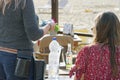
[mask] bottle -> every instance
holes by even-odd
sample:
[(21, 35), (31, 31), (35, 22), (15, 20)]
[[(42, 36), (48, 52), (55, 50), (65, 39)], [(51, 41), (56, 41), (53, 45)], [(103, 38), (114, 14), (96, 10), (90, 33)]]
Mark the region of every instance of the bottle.
[(51, 80), (58, 80), (59, 70), (59, 60), (61, 51), (61, 47), (57, 41), (55, 36), (54, 38), (53, 36), (51, 43), (49, 45), (49, 51), (50, 49), (49, 58), (49, 64), (48, 75), (48, 79)]
[(68, 47), (66, 55), (66, 69), (70, 70), (72, 66), (72, 56), (71, 45), (72, 44), (68, 43)]

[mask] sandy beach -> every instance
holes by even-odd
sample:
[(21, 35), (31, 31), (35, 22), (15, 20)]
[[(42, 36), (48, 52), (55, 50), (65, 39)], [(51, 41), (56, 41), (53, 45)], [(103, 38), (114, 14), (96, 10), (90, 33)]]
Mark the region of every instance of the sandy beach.
[[(93, 20), (96, 15), (100, 12), (105, 11), (112, 11), (116, 13), (119, 18), (120, 18), (120, 9), (119, 11), (120, 5), (120, 0), (68, 0), (68, 2), (64, 8), (63, 9), (59, 9), (59, 25), (62, 26), (66, 23), (69, 23), (74, 25), (74, 29), (90, 28), (91, 27), (94, 25), (94, 21)], [(48, 0), (33, 0), (34, 2), (36, 14), (39, 16), (39, 20), (41, 21), (42, 20), (47, 20), (51, 19), (51, 15), (50, 13), (51, 9), (44, 9), (43, 7), (47, 4)]]

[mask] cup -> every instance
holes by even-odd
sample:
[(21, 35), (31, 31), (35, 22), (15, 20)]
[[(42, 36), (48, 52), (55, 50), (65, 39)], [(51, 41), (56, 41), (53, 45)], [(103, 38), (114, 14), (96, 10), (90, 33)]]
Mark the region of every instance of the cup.
[(68, 35), (74, 36), (74, 33), (73, 24), (66, 24), (68, 23), (64, 24), (63, 29), (63, 34)]

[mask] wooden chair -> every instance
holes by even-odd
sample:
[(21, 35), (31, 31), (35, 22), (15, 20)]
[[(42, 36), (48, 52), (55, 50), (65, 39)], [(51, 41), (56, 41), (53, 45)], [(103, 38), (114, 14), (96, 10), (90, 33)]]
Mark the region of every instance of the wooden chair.
[(46, 62), (47, 64), (48, 62), (48, 56), (50, 51), (49, 50), (49, 45), (52, 40), (53, 37), (56, 37), (58, 42), (59, 42), (59, 44), (63, 47), (61, 56), (60, 61), (65, 61), (65, 54), (67, 50), (67, 44), (70, 43), (71, 43), (71, 44), (73, 48), (74, 43), (73, 38), (70, 36), (62, 35), (59, 35), (55, 36), (45, 36), (40, 40), (39, 51), (41, 53), (37, 54), (36, 53), (36, 58), (40, 59), (44, 59)]

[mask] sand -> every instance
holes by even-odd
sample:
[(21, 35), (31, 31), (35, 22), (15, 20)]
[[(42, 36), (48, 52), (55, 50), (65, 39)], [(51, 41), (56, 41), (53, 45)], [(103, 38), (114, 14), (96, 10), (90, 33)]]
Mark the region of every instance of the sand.
[[(68, 2), (66, 6), (62, 9), (59, 10), (59, 25), (62, 26), (66, 23), (69, 23), (74, 25), (74, 29), (78, 30), (79, 29), (85, 28), (88, 29), (93, 26), (94, 26), (94, 22), (93, 20), (96, 15), (101, 12), (106, 11), (112, 11), (116, 13), (119, 18), (120, 16), (120, 9), (119, 11), (120, 5), (120, 0), (68, 0)], [(33, 0), (34, 2), (36, 14), (39, 16), (40, 24), (41, 22), (41, 20), (47, 20), (51, 19), (51, 17), (50, 10), (52, 9), (45, 9), (41, 8), (43, 7), (47, 4), (48, 0)]]

